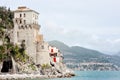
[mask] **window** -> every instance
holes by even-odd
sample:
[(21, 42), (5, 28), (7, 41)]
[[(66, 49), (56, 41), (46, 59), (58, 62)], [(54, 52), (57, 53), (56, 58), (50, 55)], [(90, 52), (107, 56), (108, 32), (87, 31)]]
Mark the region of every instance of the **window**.
[(22, 22), (22, 20), (20, 20), (20, 25)]
[(24, 24), (26, 24), (26, 20), (24, 20)]
[(16, 18), (16, 22), (17, 24), (17, 20)]
[(22, 24), (21, 29), (24, 29), (23, 25)]
[(52, 48), (51, 51), (52, 54), (54, 52)]
[(22, 14), (20, 14), (20, 17), (22, 17)]
[(38, 16), (36, 14), (35, 19), (38, 19)]
[(24, 12), (24, 17), (26, 17), (26, 14)]
[(27, 25), (25, 25), (26, 30), (27, 29)]
[(37, 18), (38, 20), (38, 15)]
[(32, 27), (33, 26), (29, 25), (30, 29), (32, 29)]
[(41, 48), (44, 49), (44, 46), (42, 44)]

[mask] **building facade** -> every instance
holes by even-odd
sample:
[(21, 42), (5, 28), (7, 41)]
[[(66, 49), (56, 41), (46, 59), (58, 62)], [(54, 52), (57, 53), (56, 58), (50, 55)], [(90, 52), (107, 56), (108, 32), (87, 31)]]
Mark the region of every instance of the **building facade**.
[(48, 43), (46, 43), (43, 39), (43, 35), (38, 33), (40, 32), (40, 28), (41, 27), (38, 23), (38, 19), (39, 13), (24, 6), (20, 7), (18, 7), (18, 9), (14, 11), (14, 20), (13, 18), (14, 23), (13, 38), (13, 40), (12, 40), (15, 45), (20, 45), (22, 42), (23, 41), (25, 42), (26, 50), (26, 52), (29, 56), (34, 62), (36, 64), (49, 64), (50, 61), (49, 56), (49, 50), (48, 45), (49, 47)]

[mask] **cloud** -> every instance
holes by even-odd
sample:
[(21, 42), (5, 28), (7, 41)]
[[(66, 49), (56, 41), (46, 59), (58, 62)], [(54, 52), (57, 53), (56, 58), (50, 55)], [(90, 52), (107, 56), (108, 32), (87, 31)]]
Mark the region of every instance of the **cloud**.
[(89, 48), (94, 49), (105, 52), (115, 52), (120, 51), (120, 21), (120, 9), (119, 11), (120, 5), (120, 0), (73, 0), (33, 0), (35, 1), (29, 0), (20, 1), (16, 0), (1, 0), (0, 3), (1, 5), (9, 7), (13, 9), (16, 9), (18, 6), (23, 5), (24, 5), (40, 13), (39, 22), (39, 23), (41, 26), (41, 30), (43, 34), (46, 41), (53, 40), (58, 40), (62, 41), (67, 44), (71, 46), (74, 45), (78, 45)]
[(114, 54), (120, 51), (120, 37), (118, 38), (113, 38), (115, 39), (111, 38), (104, 38), (98, 35), (97, 37), (97, 35), (90, 38), (92, 39), (86, 44), (92, 45), (90, 47), (97, 50), (101, 51), (108, 54), (111, 54), (112, 51)]
[(47, 41), (52, 40), (58, 40), (62, 41), (67, 44), (71, 46), (77, 45), (92, 49), (98, 50), (102, 52), (104, 52), (108, 54), (112, 54), (109, 52), (113, 52), (115, 53), (119, 51), (120, 49), (120, 39), (119, 34), (120, 36), (119, 29), (118, 27), (114, 28), (115, 27), (110, 27), (109, 30), (106, 27), (98, 28), (95, 27), (93, 30), (90, 28), (84, 29), (87, 27), (83, 28), (81, 26), (81, 30), (80, 27), (74, 27), (64, 28), (69, 26), (65, 26), (57, 24), (57, 22), (53, 21), (46, 21), (44, 27), (44, 29), (42, 29), (47, 31), (43, 31), (43, 33)]

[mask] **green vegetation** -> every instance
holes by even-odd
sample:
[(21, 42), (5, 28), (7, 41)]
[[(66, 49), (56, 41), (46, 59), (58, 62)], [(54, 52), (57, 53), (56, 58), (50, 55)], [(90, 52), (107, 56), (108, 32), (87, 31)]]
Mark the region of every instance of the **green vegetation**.
[(0, 40), (2, 43), (2, 45), (0, 45), (0, 61), (1, 61), (6, 58), (10, 56), (10, 51), (12, 47), (12, 46), (10, 42), (10, 35), (9, 31), (13, 28), (13, 20), (12, 22), (13, 16), (13, 12), (10, 11), (10, 9), (6, 9), (6, 7), (0, 7)]
[(6, 7), (0, 7), (0, 40), (2, 40), (3, 44), (3, 45), (9, 43), (10, 41), (10, 34), (9, 32), (12, 28), (13, 30), (13, 12), (10, 11), (10, 7), (9, 9), (6, 9)]
[(36, 68), (34, 64), (31, 64), (27, 66), (33, 70), (36, 70)]
[(44, 69), (48, 69), (52, 67), (48, 64), (42, 64), (41, 68)]
[(11, 53), (11, 54), (14, 58), (16, 61), (26, 62), (29, 58), (27, 54), (26, 56), (25, 50), (21, 47), (21, 48), (16, 45), (17, 46), (13, 46), (10, 53)]
[(2, 61), (9, 58), (11, 56), (13, 56), (16, 61), (20, 61), (25, 62), (27, 58), (28, 59), (29, 58), (25, 53), (25, 42), (23, 39), (21, 46), (15, 45), (14, 44), (10, 42), (10, 34), (13, 28), (14, 28), (13, 21), (13, 15), (14, 15), (12, 11), (11, 12), (10, 8), (8, 9), (5, 7), (0, 7), (0, 40), (2, 43), (0, 46), (0, 61)]

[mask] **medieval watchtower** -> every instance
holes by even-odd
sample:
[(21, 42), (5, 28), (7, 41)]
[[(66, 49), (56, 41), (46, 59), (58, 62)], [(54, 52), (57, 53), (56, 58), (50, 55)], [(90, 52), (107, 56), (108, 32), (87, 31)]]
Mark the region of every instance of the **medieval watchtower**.
[(14, 39), (13, 43), (16, 44), (21, 44), (21, 43), (24, 39), (26, 47), (26, 52), (30, 54), (28, 55), (33, 58), (34, 62), (36, 62), (36, 43), (38, 34), (40, 27), (40, 25), (38, 25), (38, 17), (39, 13), (35, 11), (30, 9), (23, 6), (22, 7), (18, 7), (18, 9), (14, 11)]
[(25, 41), (26, 51), (26, 52), (32, 59), (36, 64), (45, 64), (50, 62), (50, 60), (48, 45), (49, 47), (48, 43), (47, 43), (43, 40), (43, 36), (42, 34), (38, 34), (38, 33), (40, 30), (40, 25), (38, 23), (38, 17), (39, 13), (35, 11), (30, 9), (23, 6), (22, 7), (18, 7), (18, 9), (14, 11), (14, 26), (13, 35), (14, 35), (13, 39), (13, 43), (18, 45), (22, 43), (22, 41)]

